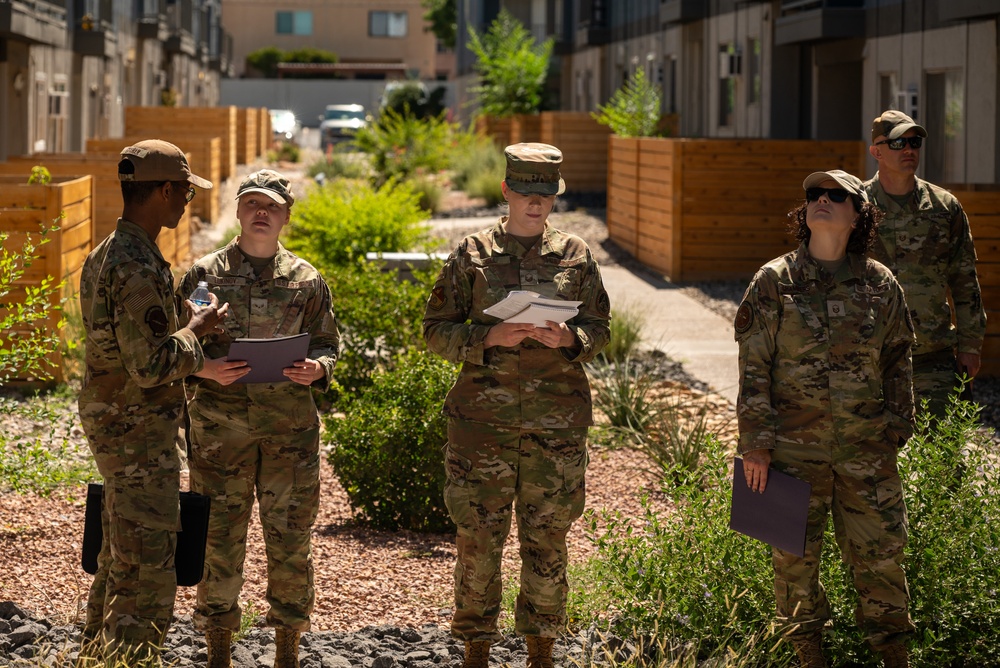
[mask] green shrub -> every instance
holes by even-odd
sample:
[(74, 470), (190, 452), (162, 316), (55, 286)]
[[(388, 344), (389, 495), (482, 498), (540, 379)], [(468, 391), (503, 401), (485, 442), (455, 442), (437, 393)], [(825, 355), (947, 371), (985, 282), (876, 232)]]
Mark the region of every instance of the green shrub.
[(436, 213), (440, 210), (444, 194), (443, 190), (440, 184), (434, 179), (425, 175), (417, 175), (409, 180), (410, 185), (419, 198), (419, 207), (424, 211), (432, 215)]
[(337, 178), (359, 180), (372, 178), (372, 170), (365, 155), (360, 153), (335, 150), (309, 165), (306, 172), (309, 177), (315, 179), (319, 174), (323, 174), (326, 182)]
[(35, 285), (26, 285), (16, 302), (11, 294), (33, 262), (38, 259), (38, 247), (52, 240), (45, 235), (57, 228), (40, 225), (38, 235), (19, 234), (7, 245), (10, 233), (0, 230), (0, 331), (4, 338), (0, 347), (0, 386), (13, 377), (26, 378), (32, 376), (42, 379), (51, 378), (49, 354), (60, 346), (58, 330), (64, 323), (60, 321), (55, 332), (45, 325), (53, 309), (51, 302), (63, 285), (49, 275)]
[(490, 137), (470, 131), (455, 133), (456, 149), (451, 158), (450, 165), (452, 184), (456, 189), (466, 190), (470, 181), (480, 174), (488, 174), (498, 191), (500, 182), (504, 177), (506, 162), (503, 152)]
[(392, 369), (397, 356), (410, 349), (423, 349), (422, 320), (427, 297), (430, 293), (439, 265), (423, 272), (414, 272), (415, 282), (401, 281), (395, 271), (382, 271), (378, 263), (360, 259), (353, 264), (334, 268), (326, 276), (330, 283), (341, 336), (341, 355), (334, 373), (335, 379), (331, 400), (352, 396), (364, 390), (379, 371)]
[(707, 402), (698, 407), (688, 404), (675, 393), (656, 398), (652, 418), (646, 423), (644, 432), (637, 432), (634, 437), (635, 447), (646, 455), (654, 465), (656, 473), (665, 477), (669, 475), (687, 475), (696, 473), (710, 441), (707, 422), (708, 408)]
[(368, 252), (385, 252), (408, 251), (416, 249), (426, 236), (426, 229), (422, 222), (426, 216), (419, 206), (419, 198), (410, 184), (389, 182), (376, 190), (365, 183), (338, 180), (311, 191), (308, 197), (296, 204), (287, 238), (288, 248), (306, 258), (326, 275), (332, 267), (348, 265)]
[(378, 183), (384, 183), (396, 178), (404, 179), (418, 172), (436, 173), (447, 168), (454, 145), (452, 138), (453, 125), (440, 116), (421, 119), (399, 113), (391, 109), (385, 109), (377, 121), (359, 129), (355, 134), (352, 141), (357, 148), (370, 156), (372, 166), (376, 173)]
[(300, 149), (296, 144), (290, 141), (282, 141), (276, 149), (272, 149), (267, 152), (268, 162), (275, 162), (282, 161), (289, 162), (298, 162), (300, 158)]
[(403, 529), (431, 532), (453, 531), (443, 500), (445, 476), (443, 447), (447, 439), (447, 421), (441, 410), (445, 396), (456, 378), (457, 368), (443, 359), (425, 352), (412, 351), (399, 360), (394, 370), (377, 373), (371, 386), (345, 406), (345, 418), (327, 417), (326, 422), (326, 438), (332, 447), (329, 460), (347, 494), (358, 519), (382, 531)]
[[(695, 643), (701, 659), (723, 655), (732, 648), (745, 666), (777, 666), (790, 660), (790, 649), (771, 634), (774, 607), (770, 548), (728, 529), (731, 488), (727, 457), (718, 441), (710, 438), (699, 476), (667, 475), (672, 482), (663, 488), (677, 512), (664, 516), (647, 506), (643, 517), (636, 520), (607, 515), (605, 529), (593, 517), (589, 532), (597, 547), (598, 595), (610, 597), (609, 608), (619, 613), (615, 629), (621, 634), (654, 636), (666, 647)], [(911, 596), (911, 615), (918, 630), (910, 649), (912, 666), (998, 666), (1000, 654), (1000, 610), (996, 603), (1000, 589), (1000, 470), (990, 436), (977, 428), (975, 406), (956, 401), (945, 418), (933, 424), (925, 416), (901, 455), (900, 468), (909, 515), (909, 540), (905, 565)], [(826, 653), (832, 665), (856, 665), (873, 661), (854, 619), (856, 597), (828, 522), (821, 576), (833, 613), (833, 631), (826, 636)]]
[(624, 304), (623, 306), (612, 309), (612, 318), (610, 322), (611, 337), (609, 342), (602, 352), (605, 358), (610, 362), (620, 362), (633, 357), (638, 350), (638, 346), (643, 340), (642, 332), (646, 323), (646, 317), (644, 311), (634, 304)]
[(487, 206), (497, 206), (505, 201), (502, 193), (501, 182), (504, 178), (502, 170), (499, 175), (483, 171), (473, 175), (467, 183), (465, 190), (466, 194), (472, 197), (479, 197), (484, 198)]
[(597, 363), (590, 365), (588, 370), (595, 381), (594, 388), (594, 404), (608, 419), (611, 426), (640, 434), (646, 431), (649, 424), (655, 419), (657, 408), (652, 393), (655, 379), (651, 373), (639, 364), (634, 364), (629, 358), (617, 363), (609, 363), (599, 357)]
[(607, 104), (598, 106), (598, 111), (590, 114), (598, 123), (609, 127), (615, 135), (626, 137), (641, 137), (655, 135), (660, 116), (661, 93), (658, 85), (647, 80), (644, 69), (640, 67), (628, 81), (613, 94)]

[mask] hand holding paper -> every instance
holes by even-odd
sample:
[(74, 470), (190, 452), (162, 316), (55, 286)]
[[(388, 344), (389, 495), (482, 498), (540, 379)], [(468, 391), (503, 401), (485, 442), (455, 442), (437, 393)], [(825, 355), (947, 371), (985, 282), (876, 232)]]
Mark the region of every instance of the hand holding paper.
[(529, 291), (512, 291), (504, 300), (487, 308), (483, 312), (488, 315), (502, 319), (505, 323), (523, 323), (530, 324), (540, 327), (547, 327), (548, 320), (558, 323), (565, 322), (577, 315), (579, 311), (580, 301), (559, 300), (543, 298), (537, 293)]

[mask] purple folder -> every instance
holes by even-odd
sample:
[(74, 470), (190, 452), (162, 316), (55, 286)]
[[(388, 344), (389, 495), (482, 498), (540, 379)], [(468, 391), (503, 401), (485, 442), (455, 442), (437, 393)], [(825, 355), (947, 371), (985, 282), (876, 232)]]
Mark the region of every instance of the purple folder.
[(811, 488), (810, 484), (771, 468), (768, 472), (767, 484), (763, 494), (751, 491), (746, 482), (742, 459), (737, 457), (734, 461), (734, 471), (730, 526), (734, 530), (800, 557), (804, 555), (807, 521)]

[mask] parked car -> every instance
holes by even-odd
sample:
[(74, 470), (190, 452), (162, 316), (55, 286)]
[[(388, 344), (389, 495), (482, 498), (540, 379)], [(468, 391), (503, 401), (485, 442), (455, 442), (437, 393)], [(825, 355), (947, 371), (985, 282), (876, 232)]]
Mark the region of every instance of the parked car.
[(273, 134), (273, 138), (279, 140), (285, 140), (289, 141), (293, 140), (300, 127), (300, 125), (293, 111), (286, 109), (269, 109)]
[(329, 146), (343, 140), (350, 139), (354, 132), (368, 124), (368, 113), (361, 104), (335, 104), (326, 106), (324, 114), (320, 118), (320, 134), (321, 148), (325, 150)]

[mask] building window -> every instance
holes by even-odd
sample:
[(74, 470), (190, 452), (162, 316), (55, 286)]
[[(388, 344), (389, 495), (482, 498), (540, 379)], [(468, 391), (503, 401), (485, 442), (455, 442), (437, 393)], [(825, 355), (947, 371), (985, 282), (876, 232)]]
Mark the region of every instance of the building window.
[(313, 17), (311, 11), (278, 11), (276, 14), (276, 33), (290, 35), (313, 35)]
[(878, 109), (879, 113), (886, 110), (896, 108), (898, 93), (895, 73), (883, 73), (879, 75), (879, 107)]
[(407, 36), (407, 22), (408, 16), (406, 12), (371, 11), (369, 14), (369, 35), (373, 37), (381, 37), (402, 38)]
[(734, 124), (736, 100), (736, 79), (735, 75), (739, 73), (739, 58), (733, 43), (720, 45), (719, 49), (720, 59), (719, 84), (718, 123), (719, 127), (728, 127)]
[[(947, 70), (926, 74), (926, 89), (924, 93), (924, 119), (919, 118), (916, 104), (907, 105), (913, 108), (911, 115), (927, 129), (928, 137), (924, 145), (923, 160), (926, 178), (932, 181), (949, 184), (965, 182), (965, 152), (964, 75), (962, 70)], [(914, 90), (910, 98), (917, 97)]]
[(761, 40), (757, 38), (749, 38), (747, 44), (747, 104), (754, 104), (760, 101), (761, 97)]
[(64, 75), (55, 75), (54, 80), (49, 90), (48, 98), (49, 106), (49, 116), (54, 117), (63, 118), (68, 116), (68, 105), (69, 93), (67, 85), (67, 77)]

